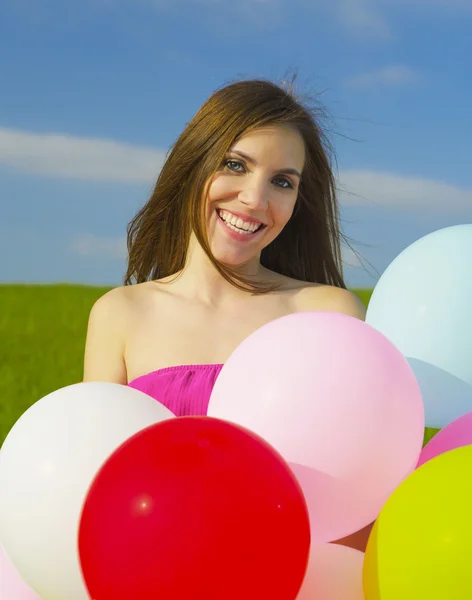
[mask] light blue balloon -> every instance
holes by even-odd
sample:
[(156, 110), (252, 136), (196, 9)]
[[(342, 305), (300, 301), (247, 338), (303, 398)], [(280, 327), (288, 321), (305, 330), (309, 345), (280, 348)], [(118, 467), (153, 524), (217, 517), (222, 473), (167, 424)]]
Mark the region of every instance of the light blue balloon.
[(463, 224), (442, 229), (427, 235), (412, 244), (397, 256), (384, 272), (374, 289), (367, 311), (366, 322), (385, 335), (407, 359), (415, 374), (421, 389), (425, 408), (426, 427), (441, 428), (460, 416), (472, 410), (472, 224)]

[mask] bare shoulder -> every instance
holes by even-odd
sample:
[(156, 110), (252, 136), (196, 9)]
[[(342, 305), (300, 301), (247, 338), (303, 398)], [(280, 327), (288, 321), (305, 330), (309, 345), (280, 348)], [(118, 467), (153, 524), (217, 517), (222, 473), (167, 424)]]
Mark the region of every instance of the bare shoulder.
[(124, 286), (111, 289), (95, 301), (89, 315), (85, 347), (84, 366), (84, 381), (106, 381), (126, 384), (127, 378), (124, 356), (127, 334), (134, 315), (139, 304), (146, 297), (147, 287), (145, 283), (133, 286)]
[(109, 311), (120, 311), (126, 306), (129, 301), (130, 295), (127, 286), (113, 288), (108, 291), (97, 299), (93, 305), (90, 314), (93, 317), (102, 316), (104, 317), (110, 314)]
[(100, 297), (93, 305), (90, 314), (90, 319), (99, 320), (105, 319), (118, 325), (140, 305), (144, 302), (149, 295), (151, 286), (147, 283), (117, 287), (110, 290)]
[(295, 299), (297, 311), (325, 311), (342, 313), (359, 319), (364, 321), (366, 316), (366, 309), (363, 303), (355, 293), (347, 289), (329, 285), (308, 284), (301, 287), (297, 294)]

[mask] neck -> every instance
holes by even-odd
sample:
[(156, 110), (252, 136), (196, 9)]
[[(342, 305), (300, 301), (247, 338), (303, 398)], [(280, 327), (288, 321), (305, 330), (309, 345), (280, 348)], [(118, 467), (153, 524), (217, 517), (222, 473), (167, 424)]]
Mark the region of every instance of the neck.
[[(189, 295), (206, 303), (216, 306), (227, 301), (249, 296), (250, 292), (243, 291), (230, 283), (218, 272), (194, 236), (192, 235), (187, 254), (186, 264), (178, 279), (180, 287)], [(233, 268), (235, 272), (255, 282), (261, 281), (266, 271), (257, 258), (249, 263)]]

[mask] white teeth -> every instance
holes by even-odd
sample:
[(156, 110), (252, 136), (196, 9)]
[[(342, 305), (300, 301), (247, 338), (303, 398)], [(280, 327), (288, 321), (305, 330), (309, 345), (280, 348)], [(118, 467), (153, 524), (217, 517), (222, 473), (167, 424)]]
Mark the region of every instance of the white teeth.
[(232, 229), (241, 233), (250, 234), (255, 232), (259, 228), (260, 224), (255, 222), (247, 221), (242, 221), (244, 220), (224, 210), (220, 210), (219, 214), (223, 221)]
[(254, 232), (252, 231), (247, 231), (239, 228), (229, 223), (225, 222), (225, 225), (231, 229), (241, 234), (246, 235), (250, 235)]

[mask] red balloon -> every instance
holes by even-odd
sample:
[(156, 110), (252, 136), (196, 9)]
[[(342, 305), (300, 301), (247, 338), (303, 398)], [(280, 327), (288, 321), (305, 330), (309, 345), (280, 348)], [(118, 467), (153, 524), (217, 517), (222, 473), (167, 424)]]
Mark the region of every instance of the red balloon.
[(181, 417), (160, 422), (137, 433), (115, 451), (98, 473), (86, 497), (79, 529), (79, 551), (83, 575), (91, 597), (95, 600), (147, 600), (168, 599), (203, 600), (280, 600), (295, 600), (303, 582), (309, 556), (310, 534), (308, 511), (302, 491), (286, 462), (272, 447), (258, 436), (239, 426), (212, 417)]

